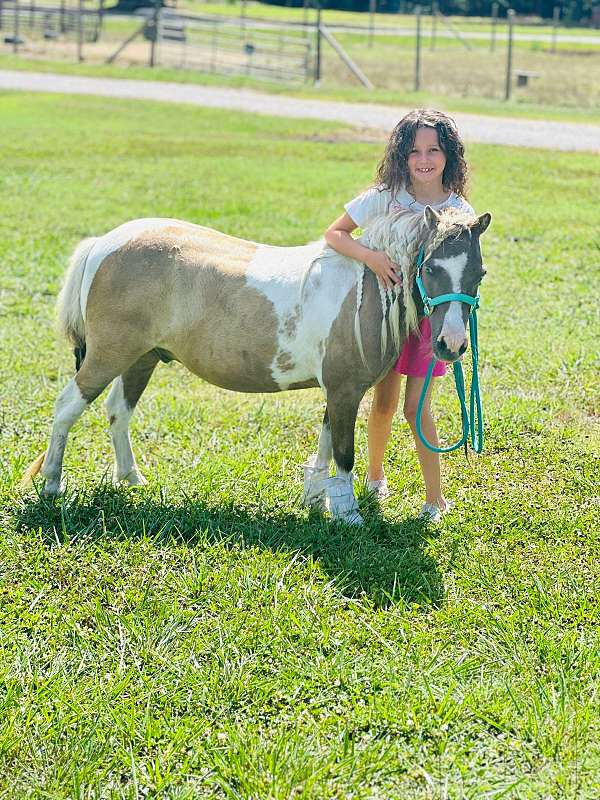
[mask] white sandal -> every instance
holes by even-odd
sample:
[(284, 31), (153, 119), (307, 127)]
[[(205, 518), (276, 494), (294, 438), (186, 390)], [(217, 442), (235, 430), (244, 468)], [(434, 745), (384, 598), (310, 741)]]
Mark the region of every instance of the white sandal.
[(367, 489), (369, 493), (375, 497), (378, 501), (382, 501), (386, 499), (391, 495), (385, 475), (382, 479), (376, 480), (367, 480)]
[(421, 512), (418, 517), (418, 519), (430, 522), (434, 524), (437, 524), (441, 522), (443, 516), (449, 512), (454, 507), (454, 503), (450, 501), (446, 501), (446, 505), (444, 509), (440, 509), (436, 504), (424, 503), (422, 507)]

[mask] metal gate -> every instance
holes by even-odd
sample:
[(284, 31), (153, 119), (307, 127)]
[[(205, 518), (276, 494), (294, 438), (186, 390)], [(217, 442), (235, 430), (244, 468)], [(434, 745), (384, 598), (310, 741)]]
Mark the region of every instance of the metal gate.
[(204, 17), (185, 15), (162, 9), (158, 21), (157, 54), (156, 62), (164, 66), (174, 66), (223, 74), (240, 74), (289, 82), (303, 82), (312, 77), (314, 69), (314, 39), (300, 26), (296, 29), (289, 26), (241, 19), (229, 19), (222, 17)]

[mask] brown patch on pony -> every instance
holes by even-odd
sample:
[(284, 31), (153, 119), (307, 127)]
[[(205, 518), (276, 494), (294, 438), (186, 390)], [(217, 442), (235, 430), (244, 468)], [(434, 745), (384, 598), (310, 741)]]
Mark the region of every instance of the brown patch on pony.
[(278, 355), (276, 361), (277, 366), (281, 371), (285, 372), (289, 371), (293, 369), (295, 365), (291, 353), (288, 351), (281, 351)]
[[(357, 413), (362, 399), (367, 390), (390, 370), (398, 355), (393, 345), (392, 337), (388, 337), (388, 342), (384, 358), (381, 353), (381, 323), (383, 315), (376, 275), (369, 270), (365, 270), (360, 316), (361, 320), (369, 319), (369, 325), (363, 324), (363, 347), (367, 366), (363, 363), (354, 331), (354, 322), (357, 298), (355, 286), (346, 296), (339, 313), (331, 328), (326, 344), (322, 373), (324, 386), (327, 392), (327, 407), (333, 443), (333, 453), (336, 464), (346, 471), (352, 470), (354, 463), (354, 432)], [(401, 337), (405, 336), (404, 327), (401, 323)]]
[(286, 390), (292, 390), (312, 388), (318, 388), (320, 384), (316, 378), (313, 378), (302, 381), (292, 383), (286, 386)]
[(147, 353), (139, 359), (122, 375), (123, 389), (124, 397), (129, 408), (134, 408), (147, 385), (154, 370), (160, 359), (158, 354), (154, 351)]
[(290, 338), (294, 336), (296, 332), (297, 326), (301, 316), (301, 309), (300, 305), (296, 305), (292, 313), (285, 317), (282, 325), (283, 333)]
[(271, 300), (246, 284), (246, 270), (257, 248), (256, 244), (198, 226), (176, 224), (165, 229), (144, 232), (105, 259), (94, 277), (87, 302), (86, 339), (88, 350), (82, 373), (93, 351), (104, 375), (90, 383), (91, 368), (77, 383), (86, 400), (116, 367), (120, 375), (150, 350), (166, 351), (195, 374), (216, 385), (233, 390), (250, 392), (280, 391), (269, 369), (277, 353), (278, 321)]

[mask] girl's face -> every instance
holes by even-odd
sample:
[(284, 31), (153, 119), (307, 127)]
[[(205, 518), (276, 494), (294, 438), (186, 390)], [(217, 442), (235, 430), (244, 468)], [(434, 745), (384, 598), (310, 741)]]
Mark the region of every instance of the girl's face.
[(414, 142), (408, 157), (408, 166), (412, 187), (436, 184), (442, 185), (442, 177), (446, 162), (446, 157), (439, 144), (437, 129), (428, 127), (419, 127), (416, 132)]

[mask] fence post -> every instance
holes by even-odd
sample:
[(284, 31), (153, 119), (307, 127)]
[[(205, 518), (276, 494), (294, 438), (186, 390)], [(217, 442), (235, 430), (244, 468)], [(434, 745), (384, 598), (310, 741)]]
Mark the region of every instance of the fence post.
[(554, 6), (553, 13), (553, 24), (552, 41), (552, 45), (551, 52), (556, 54), (557, 34), (557, 30), (559, 25), (560, 15), (561, 10), (560, 6)]
[(494, 0), (492, 4), (491, 13), (491, 33), (490, 48), (490, 52), (495, 52), (496, 36), (496, 28), (498, 19), (499, 3)]
[(512, 85), (512, 60), (513, 38), (513, 27), (515, 11), (509, 8), (507, 11), (508, 33), (507, 56), (506, 76), (505, 93), (505, 99), (506, 101), (510, 100)]
[(435, 50), (436, 36), (437, 28), (437, 24), (438, 4), (436, 0), (432, 0), (431, 7), (431, 31), (430, 50), (433, 51)]
[(376, 0), (369, 0), (369, 33), (368, 44), (369, 48), (372, 48), (373, 44), (374, 28), (374, 24), (376, 8)]
[(78, 22), (77, 35), (78, 33), (77, 42), (77, 56), (78, 62), (83, 62), (83, 34), (84, 30), (83, 7), (83, 0), (78, 0)]
[(216, 72), (216, 67), (218, 44), (218, 21), (214, 19), (213, 24), (211, 43), (211, 60), (210, 65), (212, 74)]
[(3, 0), (0, 0), (0, 30), (2, 30), (3, 24)]
[(159, 24), (160, 6), (158, 0), (155, 3), (151, 23), (152, 29), (150, 53), (149, 64), (150, 67), (154, 67), (156, 59), (156, 45), (159, 33)]
[(314, 85), (318, 87), (320, 85), (321, 75), (321, 7), (319, 3), (317, 9), (316, 32), (316, 47), (315, 66)]
[(66, 2), (65, 0), (61, 0), (60, 8), (59, 25), (61, 35), (65, 33), (66, 28), (65, 13), (65, 6)]
[(415, 62), (415, 73), (414, 90), (418, 92), (420, 90), (421, 82), (421, 5), (415, 5), (416, 25), (416, 39)]
[(13, 43), (13, 52), (18, 55), (19, 31), (20, 26), (19, 11), (19, 4), (18, 0), (15, 0), (14, 5), (14, 21), (13, 36), (14, 34)]

